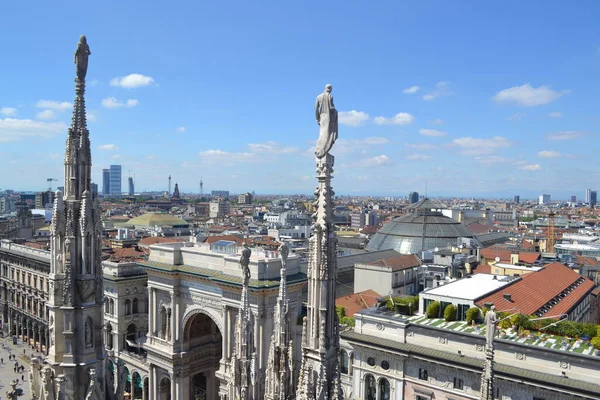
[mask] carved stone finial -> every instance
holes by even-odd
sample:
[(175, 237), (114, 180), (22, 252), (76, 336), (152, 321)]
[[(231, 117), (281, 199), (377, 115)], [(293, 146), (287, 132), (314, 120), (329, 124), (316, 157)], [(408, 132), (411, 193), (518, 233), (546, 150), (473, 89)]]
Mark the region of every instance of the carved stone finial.
[(74, 56), (74, 62), (76, 66), (77, 79), (84, 82), (87, 72), (89, 55), (92, 55), (88, 44), (85, 35), (81, 35)]

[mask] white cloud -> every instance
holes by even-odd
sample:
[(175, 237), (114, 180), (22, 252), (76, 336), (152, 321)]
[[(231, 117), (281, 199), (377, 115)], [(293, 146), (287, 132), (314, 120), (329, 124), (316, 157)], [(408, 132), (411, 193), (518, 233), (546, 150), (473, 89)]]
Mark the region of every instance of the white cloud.
[(419, 132), (421, 135), (433, 137), (438, 137), (445, 136), (448, 134), (445, 132), (433, 129), (420, 129)]
[(279, 143), (274, 141), (269, 141), (264, 143), (260, 143), (248, 144), (248, 146), (253, 153), (259, 153), (282, 154), (286, 154), (298, 152), (298, 148), (290, 146), (283, 146)]
[(121, 157), (120, 155), (116, 154), (114, 155), (112, 155), (111, 158), (114, 159), (120, 159)]
[(52, 110), (47, 109), (36, 114), (36, 119), (43, 120), (52, 120), (56, 118), (56, 115), (54, 111)]
[(557, 91), (552, 90), (549, 86), (542, 85), (537, 88), (532, 87), (529, 83), (527, 83), (521, 86), (517, 86), (502, 90), (494, 95), (493, 100), (500, 103), (504, 103), (515, 104), (521, 106), (536, 106), (550, 103), (556, 100), (565, 94), (569, 93), (569, 90)]
[(358, 166), (363, 167), (369, 167), (386, 165), (390, 163), (390, 160), (388, 156), (384, 155), (380, 155), (373, 157), (359, 160), (357, 164)]
[(134, 107), (138, 104), (138, 100), (134, 99), (128, 99), (125, 103), (113, 97), (110, 97), (102, 99), (101, 103), (103, 107), (111, 109), (114, 108), (127, 107), (129, 108)]
[(443, 120), (438, 118), (439, 119), (435, 119), (429, 122), (432, 124), (438, 125), (442, 125), (445, 124), (445, 120), (444, 122)]
[(542, 169), (540, 164), (526, 164), (528, 165), (524, 165), (518, 169), (528, 171), (538, 171)]
[(388, 125), (386, 124), (395, 125), (405, 125), (410, 124), (416, 120), (414, 116), (408, 113), (401, 112), (390, 118), (386, 118), (382, 116), (375, 117), (374, 120), (375, 124), (380, 125)]
[(513, 144), (505, 137), (496, 136), (491, 138), (481, 138), (465, 137), (454, 139), (451, 143), (462, 148), (461, 154), (465, 155), (476, 155), (489, 154), (497, 149), (510, 147)]
[[(335, 152), (339, 154), (350, 153), (359, 150), (363, 150), (370, 146), (374, 146), (388, 144), (389, 142), (388, 138), (378, 137), (369, 137), (362, 139), (337, 139), (335, 146)], [(313, 148), (310, 154), (313, 155), (315, 150)]]
[(541, 151), (537, 153), (538, 157), (545, 158), (556, 158), (561, 156), (561, 153), (560, 153), (556, 151)]
[(37, 109), (38, 108), (49, 109), (57, 111), (64, 111), (69, 109), (72, 108), (72, 104), (68, 102), (60, 102), (49, 100), (39, 100), (36, 104)]
[(435, 89), (429, 92), (422, 96), (423, 100), (430, 101), (442, 96), (451, 95), (452, 93), (449, 88), (449, 82), (438, 82), (435, 87)]
[(350, 111), (341, 111), (338, 115), (338, 119), (339, 123), (344, 125), (356, 127), (369, 120), (370, 116), (366, 113), (361, 111), (352, 110)]
[(59, 122), (47, 122), (35, 121), (27, 119), (19, 119), (7, 118), (5, 119), (0, 119), (0, 142), (8, 142), (20, 140), (29, 137), (41, 137), (50, 138), (61, 132), (65, 132), (67, 128), (66, 124)]
[(413, 94), (419, 91), (420, 87), (418, 86), (412, 86), (403, 90), (403, 93), (408, 94)]
[(408, 160), (416, 160), (423, 161), (432, 159), (433, 157), (429, 155), (415, 154), (411, 154), (405, 157)]
[(577, 138), (582, 136), (584, 135), (580, 132), (574, 131), (560, 131), (562, 132), (558, 132), (548, 133), (545, 137), (546, 139), (551, 140), (568, 140)]
[(431, 150), (437, 148), (437, 146), (433, 144), (427, 143), (417, 143), (413, 144), (407, 144), (404, 146), (411, 148), (419, 150)]
[(152, 77), (134, 73), (123, 77), (118, 77), (114, 78), (110, 81), (110, 85), (125, 88), (129, 88), (127, 89), (141, 87), (150, 85), (154, 83), (154, 79)]
[(186, 131), (186, 127), (182, 126), (179, 127), (175, 130), (180, 133), (184, 133)]
[(100, 81), (96, 79), (92, 80), (86, 85), (88, 85), (92, 87), (96, 86), (100, 84)]
[(507, 116), (507, 120), (512, 121), (518, 121), (524, 118), (527, 114), (522, 112), (518, 112), (514, 114), (508, 117)]
[(563, 116), (564, 115), (560, 112), (551, 112), (547, 115), (553, 118), (559, 118)]
[(228, 166), (234, 165), (240, 163), (250, 162), (255, 160), (256, 155), (252, 153), (246, 152), (228, 152), (220, 150), (206, 150), (198, 153), (202, 161), (210, 164), (219, 163), (223, 165)]
[(475, 158), (475, 162), (488, 165), (493, 164), (509, 163), (513, 161), (513, 160), (506, 158), (494, 155), (488, 155), (486, 156), (479, 156)]
[(113, 144), (106, 144), (102, 145), (99, 145), (98, 148), (99, 150), (110, 151), (114, 151), (119, 150), (119, 147), (117, 145)]
[(1, 108), (0, 109), (0, 114), (7, 116), (14, 116), (16, 115), (18, 111), (16, 108), (10, 107), (3, 107)]

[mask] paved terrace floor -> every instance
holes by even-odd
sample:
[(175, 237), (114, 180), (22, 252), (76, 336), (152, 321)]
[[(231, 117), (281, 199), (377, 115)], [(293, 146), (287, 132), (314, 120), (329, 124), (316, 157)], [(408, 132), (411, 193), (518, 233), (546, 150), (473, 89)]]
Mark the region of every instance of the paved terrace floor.
[[(531, 331), (531, 335), (525, 336), (521, 336), (516, 332), (511, 329), (498, 329), (497, 338), (507, 340), (514, 341), (523, 344), (542, 347), (588, 355), (594, 354), (594, 349), (588, 341), (578, 340), (574, 338), (567, 338), (537, 331)], [(473, 326), (469, 325), (464, 321), (457, 321), (447, 322), (443, 319), (434, 318), (430, 319), (425, 316), (414, 316), (407, 319), (412, 323), (422, 325), (427, 325), (445, 329), (449, 329), (458, 332), (462, 332), (481, 335), (485, 335), (486, 327), (482, 324)]]

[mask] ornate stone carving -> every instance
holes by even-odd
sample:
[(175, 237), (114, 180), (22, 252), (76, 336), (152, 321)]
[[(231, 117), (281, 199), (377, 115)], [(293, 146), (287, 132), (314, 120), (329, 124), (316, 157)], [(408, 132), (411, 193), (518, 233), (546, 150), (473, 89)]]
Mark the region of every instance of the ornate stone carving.
[(523, 353), (516, 353), (516, 355), (515, 353), (516, 359), (520, 360), (524, 360), (526, 359), (526, 355)]
[(444, 337), (439, 337), (439, 343), (443, 344), (447, 344), (448, 342), (448, 338)]
[(83, 302), (93, 301), (96, 288), (96, 284), (95, 280), (86, 280), (84, 281), (77, 281), (77, 288), (80, 299)]
[(570, 367), (570, 363), (566, 361), (560, 361), (560, 368), (565, 369), (569, 369)]

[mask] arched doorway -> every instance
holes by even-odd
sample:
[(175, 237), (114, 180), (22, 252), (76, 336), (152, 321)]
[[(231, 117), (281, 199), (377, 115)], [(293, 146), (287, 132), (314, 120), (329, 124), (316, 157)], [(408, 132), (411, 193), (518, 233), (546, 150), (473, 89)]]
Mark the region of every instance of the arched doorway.
[(132, 399), (137, 400), (142, 398), (143, 389), (143, 385), (141, 377), (138, 372), (134, 372), (132, 376), (132, 395), (133, 395)]
[(137, 334), (137, 330), (136, 326), (133, 323), (128, 326), (126, 336), (126, 341), (125, 346), (126, 350), (130, 351), (131, 352), (135, 352), (136, 348), (130, 345), (129, 342), (134, 343), (136, 342)]
[(165, 377), (163, 377), (160, 381), (158, 389), (158, 399), (156, 400), (171, 400), (171, 382), (169, 378)]
[(376, 397), (376, 382), (374, 376), (368, 373), (365, 377), (365, 394), (364, 399), (367, 400), (377, 400)]
[[(190, 371), (189, 378), (184, 384), (189, 392), (189, 399), (202, 398), (211, 399), (218, 398), (219, 382), (215, 374), (219, 367), (219, 363), (222, 357), (222, 335), (216, 323), (207, 315), (203, 313), (197, 313), (190, 318), (187, 322), (184, 329), (183, 344)], [(204, 356), (200, 358), (195, 356), (201, 352)]]

